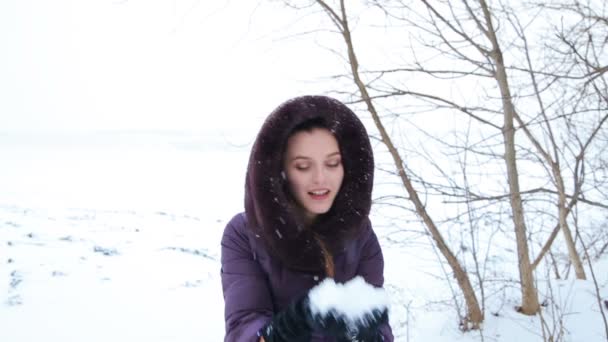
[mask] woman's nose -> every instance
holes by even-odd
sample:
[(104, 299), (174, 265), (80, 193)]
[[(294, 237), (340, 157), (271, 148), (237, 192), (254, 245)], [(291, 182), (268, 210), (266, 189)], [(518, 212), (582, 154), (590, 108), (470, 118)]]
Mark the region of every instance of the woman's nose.
[(313, 183), (316, 184), (322, 184), (324, 181), (326, 176), (325, 174), (325, 170), (322, 168), (315, 168), (315, 170), (313, 172)]

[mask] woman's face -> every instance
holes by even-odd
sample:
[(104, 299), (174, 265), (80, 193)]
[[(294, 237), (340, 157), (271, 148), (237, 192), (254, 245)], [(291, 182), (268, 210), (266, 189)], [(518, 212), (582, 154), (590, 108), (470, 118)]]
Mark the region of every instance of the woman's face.
[(339, 147), (336, 138), (325, 128), (315, 128), (310, 131), (301, 131), (294, 134), (288, 139), (286, 153), (283, 166), (286, 174), (290, 190), (296, 201), (304, 211), (307, 219), (311, 222), (317, 215), (325, 213), (330, 209), (343, 181), (344, 174)]

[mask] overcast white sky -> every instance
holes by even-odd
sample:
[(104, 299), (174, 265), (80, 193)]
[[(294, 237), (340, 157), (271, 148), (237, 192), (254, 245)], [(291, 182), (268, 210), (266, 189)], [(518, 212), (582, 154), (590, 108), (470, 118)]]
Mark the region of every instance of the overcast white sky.
[(254, 124), (258, 126), (271, 109), (287, 98), (306, 93), (318, 93), (328, 91), (322, 85), (304, 81), (327, 73), (327, 61), (311, 43), (275, 42), (294, 19), (295, 12), (255, 0), (220, 0), (214, 1), (192, 0), (78, 0), (1, 0), (0, 5), (0, 130), (48, 129), (55, 130), (84, 129), (236, 129)]

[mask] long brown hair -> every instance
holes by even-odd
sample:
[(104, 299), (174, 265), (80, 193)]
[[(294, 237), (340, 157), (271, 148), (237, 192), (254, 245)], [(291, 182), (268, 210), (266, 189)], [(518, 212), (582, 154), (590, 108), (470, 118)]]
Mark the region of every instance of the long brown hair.
[(323, 241), (318, 234), (314, 234), (315, 239), (321, 249), (323, 258), (324, 264), (325, 275), (330, 278), (335, 278), (335, 266), (333, 256)]

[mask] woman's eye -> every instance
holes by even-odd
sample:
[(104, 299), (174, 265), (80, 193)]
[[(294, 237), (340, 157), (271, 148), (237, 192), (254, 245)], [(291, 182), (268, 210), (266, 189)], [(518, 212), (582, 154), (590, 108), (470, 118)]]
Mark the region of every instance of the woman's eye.
[(327, 163), (327, 166), (332, 168), (337, 167), (341, 164), (341, 161), (339, 160), (335, 161), (332, 161)]
[(295, 168), (298, 170), (303, 171), (308, 169), (310, 167), (307, 165), (295, 165)]

